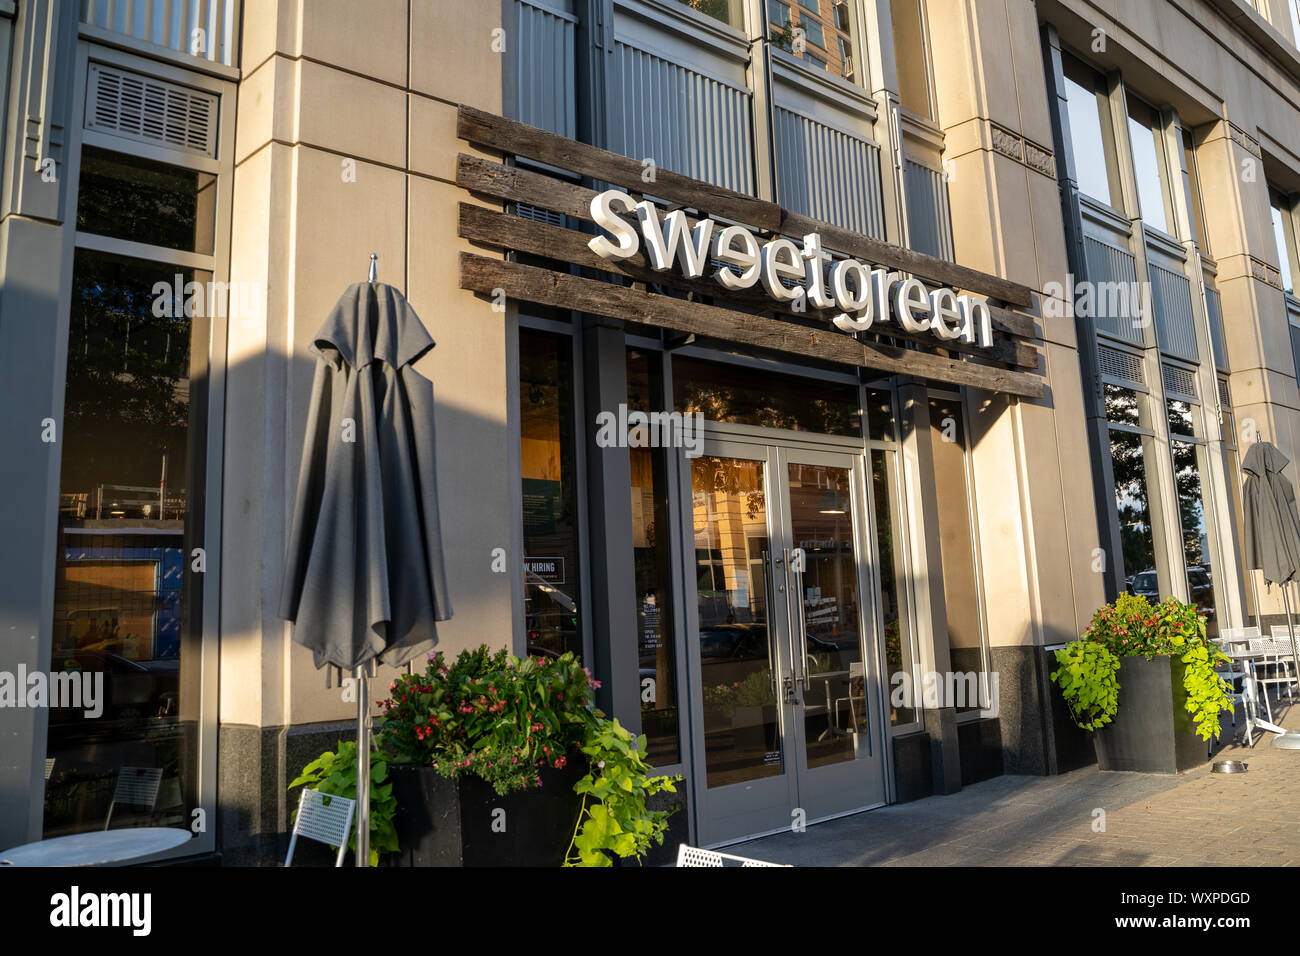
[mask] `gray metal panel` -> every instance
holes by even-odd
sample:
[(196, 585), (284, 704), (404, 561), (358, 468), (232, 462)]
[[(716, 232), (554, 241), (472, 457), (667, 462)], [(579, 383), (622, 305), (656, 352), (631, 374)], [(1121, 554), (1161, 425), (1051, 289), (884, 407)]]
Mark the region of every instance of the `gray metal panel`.
[(1152, 263), (1148, 269), (1152, 286), (1152, 299), (1160, 347), (1165, 354), (1191, 361), (1199, 361), (1190, 283), (1186, 276)]
[(1293, 325), (1288, 325), (1289, 329), (1293, 354), (1293, 359), (1296, 369), (1300, 369), (1300, 327)]
[(776, 171), (779, 202), (787, 209), (881, 239), (885, 237), (883, 197), (880, 170), (880, 149), (875, 143), (814, 121), (779, 106), (775, 110)]
[(236, 66), (237, 48), (236, 30), (241, 19), (241, 0), (103, 0), (81, 0), (81, 22), (141, 41), (228, 66)]
[(1139, 346), (1145, 345), (1143, 327), (1134, 320), (1138, 312), (1132, 307), (1137, 288), (1134, 258), (1129, 252), (1085, 235), (1084, 243), (1088, 274), (1092, 287), (1092, 300), (1091, 311), (1097, 331)]
[(576, 138), (577, 129), (576, 116), (575, 35), (577, 19), (574, 15), (537, 5), (526, 0), (515, 0), (515, 35), (516, 79), (514, 119), (571, 139)]
[(1229, 370), (1224, 334), (1222, 308), (1219, 293), (1214, 289), (1206, 288), (1205, 293), (1211, 340), (1215, 367), (1224, 372)]
[(955, 258), (948, 195), (943, 173), (907, 158), (905, 162), (905, 191), (910, 245), (914, 250), (949, 260)]
[(750, 91), (668, 61), (619, 39), (615, 45), (614, 115), (624, 120), (609, 131), (610, 149), (636, 159), (652, 159), (656, 165), (742, 193), (754, 193)]

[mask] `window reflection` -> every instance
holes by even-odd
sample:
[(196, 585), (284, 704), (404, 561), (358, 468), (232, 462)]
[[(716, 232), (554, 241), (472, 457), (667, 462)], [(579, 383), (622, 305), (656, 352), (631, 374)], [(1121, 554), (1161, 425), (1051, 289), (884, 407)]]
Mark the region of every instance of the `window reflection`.
[(50, 708), (43, 833), (48, 837), (87, 830), (188, 823), (186, 808), (197, 805), (196, 760), (198, 643), (201, 608), (200, 577), (189, 573), (189, 549), (202, 543), (204, 445), (206, 430), (206, 346), (209, 322), (202, 312), (186, 317), (183, 303), (154, 296), (155, 283), (209, 281), (209, 273), (80, 249), (75, 253), (63, 429), (51, 671), (103, 683), (99, 715), (78, 706)]
[[(672, 602), (672, 580), (667, 491), (667, 450), (660, 448), (630, 447), (633, 541), (637, 602), (639, 676), (642, 729), (647, 738), (648, 759), (652, 765), (663, 766), (680, 762), (674, 621)], [(662, 409), (664, 401), (659, 353), (628, 350), (628, 408), (646, 412)]]
[(1166, 233), (1171, 233), (1167, 211), (1167, 191), (1165, 187), (1165, 169), (1162, 159), (1159, 118), (1152, 109), (1140, 101), (1128, 97), (1130, 143), (1142, 217), (1145, 224)]
[(1145, 596), (1154, 602), (1160, 600), (1160, 589), (1156, 570), (1145, 462), (1144, 438), (1136, 433), (1112, 428), (1109, 433), (1114, 479), (1115, 496), (1121, 537), (1122, 555), (1128, 589), (1133, 593)]
[(1180, 524), (1183, 541), (1183, 553), (1187, 577), (1188, 601), (1196, 605), (1206, 619), (1208, 632), (1215, 637), (1218, 633), (1213, 578), (1205, 519), (1204, 490), (1201, 477), (1204, 463), (1204, 446), (1190, 442), (1171, 441), (1175, 482), (1178, 495)]
[(828, 71), (852, 82), (857, 80), (853, 51), (853, 18), (847, 3), (830, 0), (798, 0), (797, 8), (784, 0), (766, 0), (766, 12), (772, 44), (790, 53), (816, 69)]
[(742, 23), (742, 0), (677, 0), (682, 4), (702, 14), (733, 26), (739, 27)]
[(768, 624), (769, 583), (766, 574), (769, 546), (763, 462), (713, 457), (691, 458), (692, 506), (696, 562), (698, 634), (702, 692), (707, 786), (714, 787), (782, 774), (783, 760), (778, 725), (773, 652)]
[(98, 148), (87, 146), (82, 149), (77, 214), (77, 229), (83, 232), (204, 254), (213, 253), (216, 198), (216, 176), (210, 174)]
[(528, 653), (555, 656), (570, 651), (582, 654), (574, 424), (572, 343), (570, 337), (520, 329), (520, 403), (526, 634)]
[(826, 382), (723, 363), (718, 363), (678, 356), (673, 359), (673, 378), (676, 409), (684, 413), (702, 412), (708, 421), (760, 426), (859, 437), (862, 429), (859, 390), (855, 385)]
[(1074, 169), (1080, 192), (1113, 207), (1118, 207), (1120, 194), (1109, 105), (1101, 77), (1088, 67), (1067, 55), (1063, 60), (1068, 123), (1070, 131)]
[[(903, 614), (904, 598), (901, 579), (895, 569), (901, 565), (901, 543), (896, 533), (897, 521), (893, 506), (895, 490), (892, 452), (871, 451), (872, 487), (877, 553), (877, 577), (886, 665), (885, 686), (893, 699), (892, 690), (899, 685), (897, 675), (901, 674), (908, 687), (914, 687), (915, 672), (910, 634)], [(892, 726), (910, 723), (918, 719), (913, 707), (896, 707), (891, 699), (890, 722)]]
[(930, 94), (928, 70), (928, 51), (924, 30), (920, 0), (890, 0), (890, 12), (899, 89), (899, 104), (906, 110), (928, 119), (934, 118)]

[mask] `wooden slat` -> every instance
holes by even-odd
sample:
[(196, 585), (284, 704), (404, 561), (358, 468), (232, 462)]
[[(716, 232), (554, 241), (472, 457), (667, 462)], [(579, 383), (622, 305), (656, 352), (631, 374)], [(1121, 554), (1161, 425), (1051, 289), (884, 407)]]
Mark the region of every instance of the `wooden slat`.
[[(649, 268), (642, 252), (626, 260), (606, 260), (592, 252), (587, 245), (591, 235), (461, 202), (459, 210), (459, 234), (462, 238), (492, 246), (561, 260), (583, 267), (625, 276), (638, 281), (668, 285), (708, 296), (723, 296), (761, 311), (779, 312), (798, 318), (822, 317), (829, 323), (829, 316), (816, 310), (797, 313), (788, 304), (775, 302), (759, 290), (726, 291), (710, 278), (690, 280), (676, 272), (658, 273)], [(972, 343), (944, 342), (923, 333), (909, 333), (893, 322), (878, 329), (881, 334), (916, 342), (927, 348), (941, 348), (1037, 370), (1039, 359), (1037, 350), (1029, 345), (1003, 337), (996, 339), (992, 348), (980, 348)]]
[[(503, 166), (495, 162), (466, 154), (459, 154), (457, 168), (457, 184), (469, 191), (503, 200), (520, 202), (557, 212), (591, 223), (590, 200), (597, 194), (593, 190), (524, 169)], [(1032, 341), (1038, 339), (1033, 318), (990, 303), (994, 329)]]
[(657, 169), (653, 185), (643, 181), (644, 166), (639, 161), (463, 105), (458, 111), (458, 136), (466, 141), (532, 159), (637, 192), (648, 192), (671, 202), (693, 207), (708, 215), (734, 220), (769, 232), (801, 236), (813, 231), (822, 234), (825, 248), (868, 260), (874, 264), (899, 270), (1026, 308), (1033, 305), (1032, 291), (1025, 286), (941, 259), (896, 246), (782, 209), (774, 204), (687, 177), (669, 170)]
[(461, 252), (461, 288), (487, 295), (505, 294), (509, 298), (645, 323), (756, 347), (862, 367), (1033, 398), (1041, 397), (1045, 385), (1038, 376), (855, 339), (835, 330), (821, 331), (774, 319), (659, 295), (628, 287)]

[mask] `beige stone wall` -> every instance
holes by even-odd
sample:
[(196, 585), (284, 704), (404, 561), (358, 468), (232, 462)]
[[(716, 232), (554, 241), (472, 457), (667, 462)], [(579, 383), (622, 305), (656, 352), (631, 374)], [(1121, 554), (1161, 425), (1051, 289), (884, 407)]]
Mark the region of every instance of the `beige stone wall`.
[[(266, 726), (348, 719), (356, 709), (324, 686), (324, 678), (276, 614), (288, 513), (294, 492), (314, 365), (308, 348), (314, 334), (345, 287), (366, 277), (370, 252), (379, 253), (379, 279), (404, 291), (438, 345), (416, 368), (434, 382), (443, 531), (455, 618), (439, 626), (442, 647), (452, 654), (480, 643), (510, 647), (519, 589), (513, 575), (490, 573), (491, 548), (513, 546), (518, 448), (510, 448), (511, 314), (458, 289), (456, 208), (466, 196), (453, 186), (456, 153), (455, 106), (459, 101), (501, 112), (501, 58), (491, 50), (491, 31), (500, 26), (500, 4), (438, 0), (264, 0), (246, 5), (238, 105), (231, 280), (260, 283), (265, 314), (231, 328), (226, 428), (224, 545), (220, 720)], [(371, 686), (382, 697), (389, 673)]]
[[(991, 646), (1061, 642), (1075, 638), (1104, 599), (1103, 578), (1093, 569), (1098, 539), (1074, 325), (1067, 304), (1043, 308), (1041, 368), (1050, 385), (1042, 401), (1010, 403), (1005, 397), (978, 393), (971, 398), (971, 443), (987, 633)], [(1051, 160), (1052, 139), (1036, 14), (1032, 5), (991, 0), (929, 0), (927, 7), (939, 120), (946, 137), (945, 152), (956, 254), (960, 263), (1007, 277), (1038, 290), (1053, 282), (1066, 285), (1068, 270), (1058, 189)]]

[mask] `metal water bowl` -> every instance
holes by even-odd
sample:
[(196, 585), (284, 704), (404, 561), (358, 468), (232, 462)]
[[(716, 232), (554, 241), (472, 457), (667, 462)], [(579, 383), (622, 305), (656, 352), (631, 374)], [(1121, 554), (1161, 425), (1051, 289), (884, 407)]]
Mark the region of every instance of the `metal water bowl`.
[(1212, 766), (1212, 773), (1220, 773), (1229, 774), (1246, 772), (1248, 768), (1248, 764), (1240, 761), (1230, 760), (1216, 761)]

